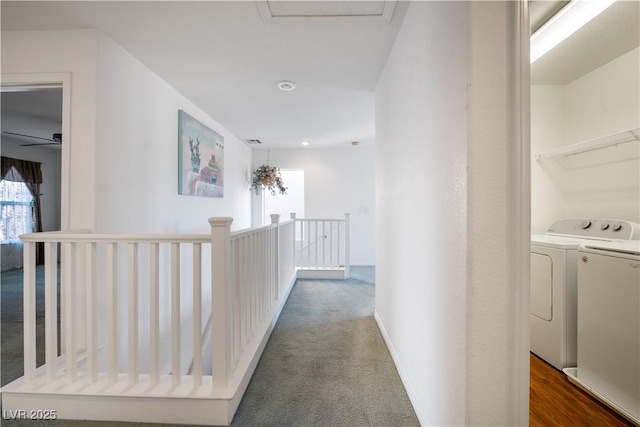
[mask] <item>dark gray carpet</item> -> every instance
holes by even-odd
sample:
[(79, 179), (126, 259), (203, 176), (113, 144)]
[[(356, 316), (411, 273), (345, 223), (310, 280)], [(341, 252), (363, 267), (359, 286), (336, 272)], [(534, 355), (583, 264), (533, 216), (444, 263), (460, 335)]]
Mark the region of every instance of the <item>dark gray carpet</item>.
[[(343, 281), (315, 280), (298, 280), (275, 328), (233, 421), (232, 426), (242, 427), (265, 426), (374, 426), (387, 427), (419, 425), (397, 372), (373, 318), (374, 294), (374, 269), (370, 267), (352, 267), (352, 279)], [(3, 385), (22, 375), (22, 345), (21, 318), (22, 314), (21, 275), (14, 273), (3, 273), (1, 290), (2, 304), (2, 335), (1, 364)], [(86, 421), (15, 421), (1, 420), (3, 426), (29, 426), (37, 424), (51, 426), (153, 426), (158, 424), (123, 423)]]

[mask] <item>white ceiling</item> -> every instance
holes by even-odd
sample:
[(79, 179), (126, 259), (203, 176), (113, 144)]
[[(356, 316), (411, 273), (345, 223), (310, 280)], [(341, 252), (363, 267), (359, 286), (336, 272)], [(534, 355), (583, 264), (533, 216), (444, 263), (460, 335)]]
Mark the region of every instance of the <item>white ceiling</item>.
[[(532, 84), (541, 85), (565, 85), (581, 77), (640, 45), (640, 0), (619, 0), (571, 36), (534, 63), (531, 69), (531, 76)], [(563, 2), (535, 0), (531, 5), (532, 19), (536, 9), (544, 9)]]
[[(299, 147), (301, 141), (310, 140), (313, 146), (347, 146), (354, 140), (366, 144), (374, 143), (374, 91), (408, 4), (391, 2), (268, 2), (269, 9), (282, 16), (289, 15), (295, 20), (277, 19), (263, 21), (258, 3), (253, 1), (196, 1), (32, 2), (1, 1), (2, 30), (52, 30), (96, 28), (122, 46), (180, 92), (241, 139), (259, 139), (268, 147)], [(274, 85), (280, 80), (292, 80), (298, 85), (294, 92), (283, 92)], [(395, 7), (390, 23), (380, 18), (381, 14)], [(300, 19), (307, 15), (312, 15), (308, 22)]]
[[(365, 145), (374, 143), (374, 90), (406, 10), (407, 2), (379, 1), (174, 1), (81, 1), (61, 2), (1, 1), (1, 30), (52, 30), (96, 28), (125, 48), (161, 77), (241, 139), (260, 139), (266, 147), (300, 147), (300, 141), (309, 140), (315, 146), (350, 146), (350, 141), (360, 141)], [(639, 45), (639, 1), (619, 1), (586, 26), (532, 65), (532, 84), (567, 84)], [(532, 24), (537, 27), (559, 9), (566, 1), (532, 0), (531, 7)], [(274, 84), (284, 79), (296, 81), (297, 89), (292, 92), (281, 92)]]
[[(1, 112), (0, 121), (2, 133), (2, 147), (4, 148), (29, 144), (38, 144), (38, 147), (44, 147), (48, 149), (60, 149), (58, 144), (42, 145), (50, 143), (39, 138), (51, 139), (54, 133), (60, 133), (62, 126), (62, 89), (39, 89), (37, 90), (15, 91), (1, 92), (0, 97)], [(13, 134), (30, 135), (37, 138), (33, 138)], [(7, 134), (3, 132), (11, 132), (12, 134)]]

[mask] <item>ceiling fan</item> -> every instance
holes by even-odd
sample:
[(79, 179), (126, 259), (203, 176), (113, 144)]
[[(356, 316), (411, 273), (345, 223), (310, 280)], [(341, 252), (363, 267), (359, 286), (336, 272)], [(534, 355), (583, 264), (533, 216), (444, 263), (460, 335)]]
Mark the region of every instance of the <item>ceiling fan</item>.
[(62, 145), (62, 133), (53, 133), (52, 138), (47, 138), (31, 135), (17, 133), (5, 131), (2, 131), (2, 134), (21, 137), (25, 138), (36, 139), (44, 142), (37, 142), (26, 144), (22, 144), (19, 146), (32, 146), (53, 145)]

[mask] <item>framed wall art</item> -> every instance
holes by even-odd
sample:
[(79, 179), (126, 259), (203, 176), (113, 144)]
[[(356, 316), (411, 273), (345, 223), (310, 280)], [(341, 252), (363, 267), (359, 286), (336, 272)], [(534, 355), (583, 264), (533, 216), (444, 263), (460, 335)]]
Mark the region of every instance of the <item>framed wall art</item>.
[(220, 198), (224, 196), (224, 169), (223, 165), (224, 155), (224, 138), (182, 110), (178, 111), (179, 156), (179, 194), (196, 196)]

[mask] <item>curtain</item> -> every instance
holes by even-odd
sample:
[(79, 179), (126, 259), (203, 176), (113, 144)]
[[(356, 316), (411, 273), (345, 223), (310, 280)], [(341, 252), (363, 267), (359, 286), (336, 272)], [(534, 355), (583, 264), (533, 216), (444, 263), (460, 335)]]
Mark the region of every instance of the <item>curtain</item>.
[[(16, 182), (24, 182), (34, 199), (33, 217), (34, 219), (34, 231), (39, 232), (43, 232), (41, 212), (40, 184), (42, 184), (42, 178), (41, 163), (17, 159), (1, 156), (1, 179)], [(36, 263), (41, 265), (44, 261), (44, 246), (41, 244), (36, 244)]]

